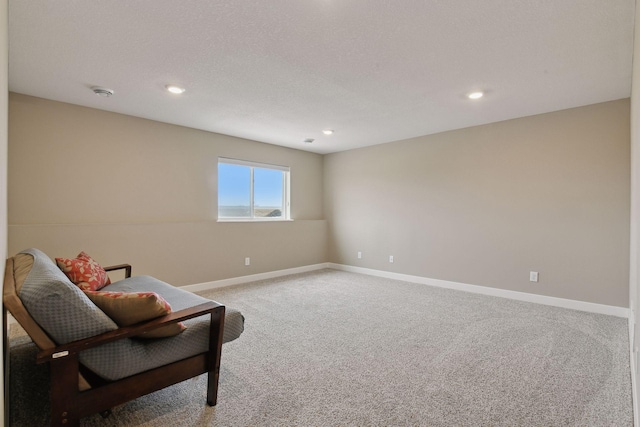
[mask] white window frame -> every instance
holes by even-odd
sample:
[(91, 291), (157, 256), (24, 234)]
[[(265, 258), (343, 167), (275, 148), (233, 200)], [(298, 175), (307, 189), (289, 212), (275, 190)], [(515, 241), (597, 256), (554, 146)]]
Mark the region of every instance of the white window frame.
[[(250, 167), (250, 207), (251, 217), (219, 217), (219, 194), (216, 203), (218, 209), (218, 222), (235, 222), (292, 221), (290, 214), (290, 167), (256, 162), (222, 157), (218, 157), (218, 166), (220, 163), (244, 166)], [(257, 168), (283, 171), (283, 196), (282, 205), (284, 208), (281, 217), (256, 217), (254, 214), (254, 169)], [(218, 183), (218, 193), (219, 191), (219, 181)]]

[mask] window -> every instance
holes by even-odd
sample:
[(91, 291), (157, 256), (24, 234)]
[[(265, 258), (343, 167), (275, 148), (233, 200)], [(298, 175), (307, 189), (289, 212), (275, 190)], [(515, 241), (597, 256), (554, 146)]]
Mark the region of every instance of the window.
[(289, 220), (289, 167), (264, 164), (240, 160), (224, 158), (218, 158), (218, 220)]

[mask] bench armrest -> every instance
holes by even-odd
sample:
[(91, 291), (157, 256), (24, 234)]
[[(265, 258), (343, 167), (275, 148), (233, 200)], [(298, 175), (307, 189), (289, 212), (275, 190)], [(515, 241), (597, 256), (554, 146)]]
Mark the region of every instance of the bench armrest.
[(112, 266), (104, 267), (104, 270), (108, 272), (109, 271), (113, 271), (123, 269), (125, 269), (125, 278), (130, 278), (131, 276), (132, 268), (130, 264), (119, 264), (121, 265), (116, 265)]
[(174, 312), (167, 315), (134, 325), (123, 327), (95, 336), (75, 341), (40, 351), (37, 355), (36, 360), (38, 364), (49, 362), (54, 359), (71, 355), (101, 345), (122, 339), (131, 337), (171, 324), (208, 314), (212, 314), (217, 310), (222, 310), (221, 315), (224, 315), (224, 306), (214, 301), (210, 301), (199, 305)]

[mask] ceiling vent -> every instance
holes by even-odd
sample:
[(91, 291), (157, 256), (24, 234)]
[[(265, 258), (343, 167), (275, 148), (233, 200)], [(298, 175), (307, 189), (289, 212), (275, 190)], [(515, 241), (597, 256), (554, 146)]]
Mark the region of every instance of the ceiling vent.
[(103, 97), (109, 97), (113, 95), (114, 91), (113, 90), (101, 87), (93, 86), (95, 87), (91, 87), (91, 90), (97, 95)]
[(304, 144), (305, 143), (309, 144), (314, 142), (314, 139), (312, 138), (307, 138), (304, 140)]

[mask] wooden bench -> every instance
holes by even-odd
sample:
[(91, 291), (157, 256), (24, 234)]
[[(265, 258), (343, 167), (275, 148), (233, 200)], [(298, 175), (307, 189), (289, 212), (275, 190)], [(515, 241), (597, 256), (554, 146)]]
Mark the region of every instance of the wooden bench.
[[(108, 411), (115, 406), (204, 373), (208, 373), (207, 403), (212, 406), (216, 405), (225, 314), (225, 307), (213, 301), (208, 302), (139, 324), (118, 329), (95, 336), (61, 345), (57, 345), (32, 317), (26, 309), (16, 291), (16, 283), (14, 275), (14, 258), (9, 258), (6, 262), (3, 297), (3, 310), (5, 326), (7, 326), (7, 310), (25, 330), (39, 349), (35, 363), (50, 363), (51, 381), (50, 397), (51, 407), (51, 426), (78, 426), (81, 418), (94, 414)], [(210, 316), (210, 335), (208, 351), (173, 363), (114, 381), (106, 381), (85, 368), (79, 361), (78, 356), (80, 352), (108, 343), (132, 337), (171, 324), (204, 315)], [(108, 271), (125, 269), (127, 278), (131, 276), (131, 265), (123, 265), (104, 268)], [(5, 327), (5, 342), (7, 344)]]

